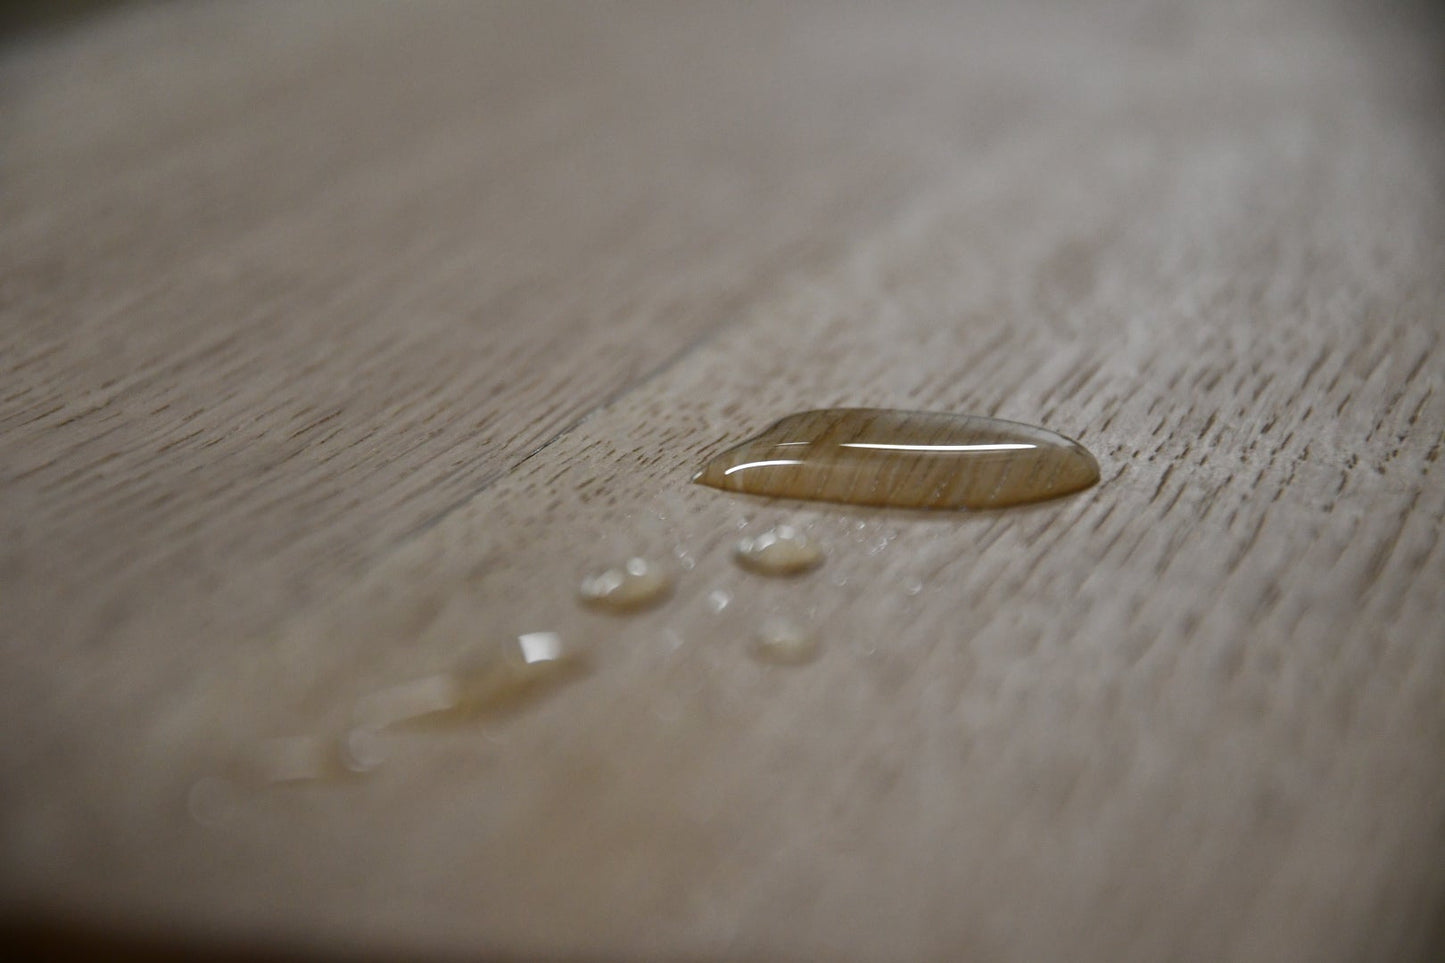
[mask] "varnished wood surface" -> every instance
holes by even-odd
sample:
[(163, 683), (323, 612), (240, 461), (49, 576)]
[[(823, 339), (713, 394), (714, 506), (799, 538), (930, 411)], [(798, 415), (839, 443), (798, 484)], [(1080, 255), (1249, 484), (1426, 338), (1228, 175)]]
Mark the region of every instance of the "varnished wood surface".
[[(1426, 9), (1272, 3), (888, 6), (203, 4), (124, 7), (71, 31), (11, 45), (0, 60), (0, 624), (4, 635), (3, 878), (9, 910), (339, 951), (621, 958), (1374, 960), (1428, 958), (1442, 892), (1445, 578), (1440, 320), (1445, 291), (1440, 45)], [(752, 500), (687, 484), (703, 460), (790, 412), (833, 404), (961, 411), (1044, 424), (1090, 447), (1104, 480), (1082, 495), (1018, 510), (939, 516)], [(595, 672), (500, 720), (404, 738), (385, 767), (357, 781), (254, 796), (224, 828), (188, 819), (186, 789), (239, 749), (268, 736), (335, 730), (364, 693), (452, 665), (480, 641), (540, 629), (590, 646)], [(582, 567), (635, 545), (690, 561), (667, 605), (629, 620), (582, 611), (572, 597)], [(743, 572), (728, 557), (740, 523), (809, 523), (830, 554), (818, 572), (784, 583)], [(746, 655), (757, 620), (782, 611), (816, 626), (824, 654), (808, 666), (763, 666)]]

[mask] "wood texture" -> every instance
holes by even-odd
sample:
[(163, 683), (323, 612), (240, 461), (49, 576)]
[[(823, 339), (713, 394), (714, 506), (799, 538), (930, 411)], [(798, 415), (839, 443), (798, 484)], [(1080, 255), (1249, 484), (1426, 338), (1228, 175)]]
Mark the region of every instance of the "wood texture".
[[(3, 545), (5, 894), (10, 905), (245, 939), (261, 934), (331, 949), (535, 957), (1359, 960), (1428, 958), (1441, 896), (1445, 655), (1440, 314), (1445, 292), (1439, 32), (1425, 11), (1272, 2), (928, 7), (212, 4), (126, 7), (75, 32), (11, 48), (0, 62)], [(789, 412), (837, 404), (954, 410), (1049, 425), (1099, 455), (1102, 484), (1056, 504), (944, 517), (753, 500), (686, 484), (703, 460)], [(551, 630), (591, 646), (596, 672), (504, 720), (405, 738), (371, 778), (253, 797), (226, 827), (187, 819), (187, 787), (255, 739), (338, 729), (358, 696), (453, 664), (486, 638)], [(689, 564), (667, 606), (629, 620), (588, 613), (573, 603), (580, 568), (634, 544)], [(740, 522), (806, 524), (830, 554), (818, 572), (785, 584), (740, 571), (728, 557)], [(746, 655), (757, 621), (782, 611), (816, 626), (824, 655), (808, 666), (763, 666)]]

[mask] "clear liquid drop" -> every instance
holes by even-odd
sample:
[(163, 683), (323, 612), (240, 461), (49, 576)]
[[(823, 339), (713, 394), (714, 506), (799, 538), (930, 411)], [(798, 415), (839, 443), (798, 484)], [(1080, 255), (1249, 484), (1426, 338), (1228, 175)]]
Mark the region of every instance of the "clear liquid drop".
[(1076, 442), (1043, 428), (985, 417), (878, 409), (841, 408), (803, 412), (785, 417), (759, 435), (713, 458), (695, 478), (698, 483), (733, 492), (886, 507), (945, 509), (981, 509), (1002, 507), (1057, 497), (1087, 488), (1099, 480), (1098, 464), (1090, 453)]
[(736, 546), (733, 557), (742, 567), (759, 574), (782, 576), (801, 574), (817, 567), (824, 561), (824, 553), (815, 541), (791, 525), (780, 525), (763, 533), (741, 539)]
[(620, 565), (608, 567), (589, 574), (583, 578), (579, 587), (579, 597), (584, 604), (593, 609), (614, 613), (632, 613), (646, 610), (662, 603), (672, 593), (673, 579), (664, 567), (642, 556), (633, 556)]
[(486, 651), (457, 670), (427, 676), (383, 689), (356, 702), (352, 716), (359, 730), (381, 730), (415, 720), (464, 721), (513, 707), (586, 670), (589, 664), (584, 654), (567, 645), (556, 632), (533, 632), (520, 635), (506, 644)]
[(726, 609), (732, 601), (732, 597), (731, 593), (723, 589), (715, 589), (708, 593), (706, 600), (709, 610), (716, 614), (720, 613)]

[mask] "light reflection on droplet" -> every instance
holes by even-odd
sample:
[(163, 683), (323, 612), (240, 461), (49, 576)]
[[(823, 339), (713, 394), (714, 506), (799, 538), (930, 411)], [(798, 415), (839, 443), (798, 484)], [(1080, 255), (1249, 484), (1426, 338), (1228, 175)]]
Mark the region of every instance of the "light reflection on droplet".
[(517, 639), (518, 646), (524, 662), (531, 664), (554, 661), (562, 656), (562, 644), (560, 634), (553, 632), (533, 632), (519, 635)]
[(723, 589), (714, 589), (707, 594), (706, 601), (709, 608), (713, 613), (720, 613), (728, 607), (732, 600), (731, 593)]

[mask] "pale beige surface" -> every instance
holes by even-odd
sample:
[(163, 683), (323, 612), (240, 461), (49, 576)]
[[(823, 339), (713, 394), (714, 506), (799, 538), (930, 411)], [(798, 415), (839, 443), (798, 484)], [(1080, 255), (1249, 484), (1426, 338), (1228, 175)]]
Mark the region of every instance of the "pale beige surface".
[[(1445, 291), (1439, 43), (1417, 11), (1277, 2), (1206, 5), (1086, 4), (919, 7), (236, 4), (141, 6), (6, 52), (0, 72), (4, 711), (4, 882), (9, 900), (216, 931), (439, 952), (639, 958), (1421, 959), (1441, 897), (1444, 578), (1440, 318)], [(923, 516), (764, 503), (687, 485), (701, 459), (793, 410), (837, 403), (956, 410), (1042, 423), (1089, 445), (1104, 469), (1101, 486), (1060, 502), (995, 514)], [(408, 739), (398, 757), (365, 781), (254, 798), (227, 828), (195, 826), (184, 810), (189, 783), (256, 738), (339, 726), (355, 696), (450, 664), (480, 638), (550, 628), (593, 645), (597, 672), (504, 721)], [(579, 565), (627, 532), (696, 560), (667, 607), (629, 621), (583, 612), (571, 600)], [(737, 570), (727, 552), (739, 518), (814, 522), (829, 562), (799, 582), (775, 584)], [(751, 626), (777, 608), (815, 620), (825, 653), (808, 667), (763, 667), (745, 654)]]

